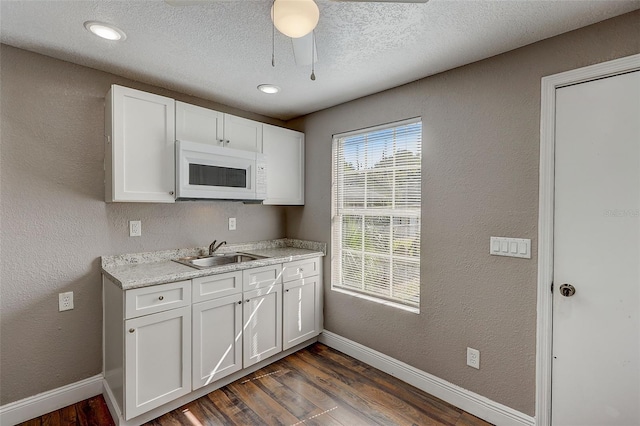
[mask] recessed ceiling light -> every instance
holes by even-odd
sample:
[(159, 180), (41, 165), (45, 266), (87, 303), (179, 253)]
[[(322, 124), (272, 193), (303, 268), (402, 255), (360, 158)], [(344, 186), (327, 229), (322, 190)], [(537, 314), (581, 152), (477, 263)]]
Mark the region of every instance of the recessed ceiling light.
[(261, 91), (268, 94), (274, 94), (279, 92), (280, 91), (280, 87), (270, 84), (262, 84), (257, 87), (259, 91)]
[(109, 40), (117, 41), (126, 39), (125, 33), (121, 30), (109, 24), (104, 23), (95, 21), (88, 21), (84, 23), (85, 28), (92, 33), (102, 38)]

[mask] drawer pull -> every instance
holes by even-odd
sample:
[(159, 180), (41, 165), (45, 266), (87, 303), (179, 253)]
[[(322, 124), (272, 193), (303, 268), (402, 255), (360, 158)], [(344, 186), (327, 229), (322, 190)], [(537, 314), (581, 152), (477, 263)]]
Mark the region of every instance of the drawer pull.
[(289, 292), (289, 289), (286, 289), (285, 292)]
[(129, 331), (130, 333), (134, 333), (135, 331), (135, 329), (134, 328), (130, 328)]
[(242, 302), (241, 300), (237, 302), (239, 305), (243, 303)]
[(249, 303), (250, 301), (250, 299), (248, 299), (247, 298), (246, 303)]
[(161, 302), (164, 298), (164, 296), (159, 296), (159, 300), (161, 300)]

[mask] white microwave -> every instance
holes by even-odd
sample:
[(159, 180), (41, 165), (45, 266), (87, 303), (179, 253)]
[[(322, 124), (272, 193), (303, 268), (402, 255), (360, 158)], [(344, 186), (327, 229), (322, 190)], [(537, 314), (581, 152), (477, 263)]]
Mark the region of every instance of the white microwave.
[(266, 163), (265, 156), (259, 153), (187, 141), (176, 141), (176, 200), (208, 199), (254, 201), (264, 200), (266, 196)]

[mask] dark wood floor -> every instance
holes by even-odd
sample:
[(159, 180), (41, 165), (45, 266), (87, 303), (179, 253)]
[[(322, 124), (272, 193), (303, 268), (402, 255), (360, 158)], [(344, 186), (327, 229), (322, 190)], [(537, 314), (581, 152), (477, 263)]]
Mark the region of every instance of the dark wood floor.
[[(421, 425), (486, 426), (490, 424), (376, 369), (321, 344), (315, 344), (160, 417), (144, 426), (174, 425), (180, 426), (231, 425), (338, 425), (348, 426), (371, 425)], [(56, 425), (114, 425), (102, 396), (98, 396), (21, 424), (27, 426)]]

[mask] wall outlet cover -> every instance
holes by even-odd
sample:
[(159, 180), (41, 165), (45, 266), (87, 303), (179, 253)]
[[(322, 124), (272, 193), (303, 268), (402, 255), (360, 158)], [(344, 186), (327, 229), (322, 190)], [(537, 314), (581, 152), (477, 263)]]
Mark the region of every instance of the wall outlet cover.
[(60, 312), (74, 309), (73, 296), (73, 292), (67, 292), (63, 293), (59, 293), (59, 310)]
[(141, 221), (137, 220), (138, 221), (129, 221), (129, 236), (132, 237), (141, 236)]
[(236, 218), (229, 218), (228, 221), (228, 229), (231, 230), (236, 230)]
[(467, 347), (467, 365), (474, 368), (479, 369), (480, 367), (480, 354), (479, 350)]

